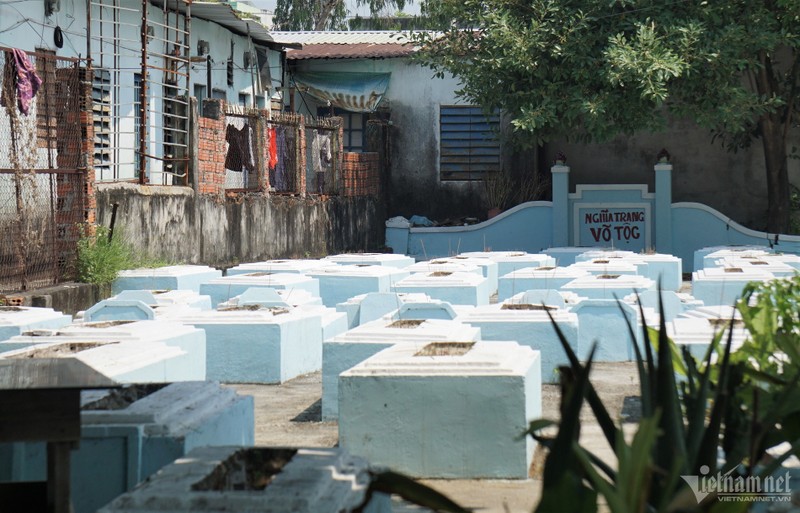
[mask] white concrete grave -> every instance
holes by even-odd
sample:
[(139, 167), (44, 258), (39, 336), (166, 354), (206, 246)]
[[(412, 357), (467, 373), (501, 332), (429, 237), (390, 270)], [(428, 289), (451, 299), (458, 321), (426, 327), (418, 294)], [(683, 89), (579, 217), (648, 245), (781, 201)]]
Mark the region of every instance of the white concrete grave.
[(569, 267), (586, 271), (591, 274), (596, 275), (645, 275), (641, 272), (646, 266), (646, 264), (621, 259), (605, 258), (598, 258), (590, 260), (576, 262), (576, 263)]
[(258, 262), (243, 263), (228, 269), (225, 276), (231, 276), (243, 274), (262, 273), (291, 273), (304, 274), (309, 271), (336, 265), (336, 263), (329, 260), (319, 259), (277, 259)]
[(764, 257), (724, 257), (715, 261), (715, 267), (724, 268), (740, 268), (746, 271), (760, 271), (772, 273), (777, 278), (789, 277), (793, 276), (798, 272), (796, 268), (782, 261), (772, 258), (772, 255), (764, 255)]
[(137, 299), (142, 301), (149, 306), (159, 308), (183, 305), (200, 310), (208, 310), (212, 309), (211, 300), (209, 296), (205, 295), (201, 295), (197, 292), (192, 290), (130, 290), (124, 291), (108, 299)]
[[(720, 350), (727, 343), (728, 331), (731, 324), (731, 318), (720, 318), (716, 319), (697, 317), (678, 317), (666, 325), (668, 337), (680, 348), (687, 347), (692, 355), (700, 361), (704, 358), (715, 335), (724, 330), (724, 332), (720, 341)], [(732, 343), (732, 349), (736, 350), (748, 338), (749, 333), (742, 325), (741, 320), (733, 320)]]
[(322, 261), (335, 263), (341, 265), (374, 265), (404, 269), (411, 265), (415, 262), (414, 258), (405, 255), (388, 253), (343, 253), (345, 254), (330, 255), (323, 258)]
[(323, 268), (308, 272), (307, 275), (319, 281), (320, 296), (324, 305), (330, 307), (334, 307), (338, 304), (346, 301), (353, 296), (374, 292), (390, 292), (394, 284), (409, 276), (409, 272), (405, 269), (399, 269), (395, 267), (360, 264), (342, 265)]
[(658, 284), (660, 279), (661, 290), (677, 292), (682, 287), (683, 271), (683, 262), (681, 258), (672, 255), (655, 253), (643, 253), (636, 256), (647, 264), (643, 274)]
[[(112, 340), (140, 342), (161, 342), (168, 346), (175, 347), (185, 352), (192, 369), (191, 377), (184, 378), (199, 380), (206, 379), (206, 335), (203, 330), (173, 321), (166, 316), (155, 320), (135, 321), (109, 321), (76, 323), (56, 331), (50, 334), (60, 338), (76, 340)], [(176, 309), (171, 312), (198, 312), (193, 309)], [(34, 336), (27, 339), (31, 343), (37, 343), (38, 337)], [(18, 340), (23, 340), (21, 336)]]
[(217, 309), (223, 310), (225, 309), (251, 305), (272, 306), (286, 307), (287, 306), (322, 306), (321, 298), (312, 294), (305, 290), (297, 289), (286, 290), (263, 287), (253, 287), (232, 298), (217, 305)]
[(561, 290), (574, 293), (580, 296), (590, 299), (620, 299), (632, 293), (655, 289), (655, 283), (651, 280), (642, 276), (629, 274), (608, 273), (580, 277), (562, 286)]
[(437, 259), (421, 261), (407, 267), (406, 270), (412, 273), (422, 273), (426, 274), (434, 272), (465, 273), (472, 273), (484, 276), (483, 268), (477, 265), (463, 261), (458, 261), (442, 258), (444, 259)]
[(478, 252), (469, 252), (461, 253), (459, 256), (486, 258), (490, 259), (498, 264), (498, 278), (516, 270), (528, 267), (543, 267), (556, 266), (555, 259), (545, 254), (532, 254), (520, 251), (480, 251)]
[(21, 349), (4, 350), (8, 347), (14, 347), (24, 343), (32, 337), (14, 337), (8, 341), (0, 343), (0, 358), (74, 358), (83, 362), (118, 383), (163, 383), (203, 379), (188, 354), (178, 347), (166, 345), (162, 342), (153, 342), (138, 340), (121, 341), (110, 338), (103, 340), (85, 340), (46, 336), (37, 338), (35, 343)]
[[(638, 344), (639, 348), (643, 350), (643, 343), (641, 331), (638, 327), (644, 320), (640, 319), (638, 309), (625, 302), (612, 299), (585, 299), (570, 309), (578, 316), (578, 357), (583, 359), (587, 357), (593, 344), (597, 343), (597, 349), (595, 353), (595, 361), (604, 362), (615, 362), (632, 360), (636, 357), (632, 343)], [(632, 341), (628, 327), (629, 324), (634, 327), (634, 337)]]
[(562, 290), (542, 289), (535, 289), (519, 293), (503, 301), (504, 303), (521, 304), (544, 304), (550, 306), (555, 306), (559, 308), (570, 308), (578, 304), (582, 301), (589, 298), (579, 296), (575, 293)]
[(222, 276), (222, 272), (211, 267), (196, 265), (178, 265), (156, 268), (150, 268), (127, 270), (121, 271), (112, 286), (113, 293), (117, 294), (125, 290), (172, 290), (185, 289), (197, 292), (201, 283)]
[(535, 444), (530, 437), (521, 436), (530, 421), (541, 416), (541, 381), (539, 352), (512, 342), (462, 342), (424, 342), (400, 344), (380, 352), (341, 374), (339, 379), (340, 397), (339, 444), (344, 448), (373, 462), (419, 478), (492, 479), (527, 479)]
[[(254, 445), (254, 409), (252, 396), (239, 395), (232, 389), (210, 381), (192, 381), (168, 384), (134, 384), (119, 389), (82, 391), (81, 396), (81, 441), (72, 452), (71, 497), (75, 513), (93, 513), (121, 494), (127, 492), (163, 467), (196, 447), (230, 445)], [(45, 443), (19, 442), (0, 445), (0, 461), (11, 468), (0, 469), (13, 482), (38, 481), (46, 479), (47, 453)]]
[(386, 319), (397, 320), (409, 319), (408, 320), (430, 320), (434, 319), (449, 320), (454, 320), (473, 311), (476, 307), (468, 305), (452, 305), (445, 301), (431, 299), (427, 301), (411, 301), (404, 304), (397, 310), (383, 317)]
[(695, 251), (694, 256), (694, 272), (706, 268), (711, 268), (716, 267), (716, 261), (727, 257), (750, 258), (761, 258), (773, 253), (773, 250), (764, 246), (744, 245), (740, 246), (727, 246), (723, 245), (703, 248)]
[(499, 275), (498, 272), (498, 264), (490, 259), (489, 258), (473, 257), (462, 255), (457, 255), (455, 256), (435, 259), (438, 261), (443, 261), (452, 262), (475, 266), (480, 268), (484, 277), (488, 280), (491, 292), (493, 293), (497, 292)]
[[(289, 291), (266, 288), (250, 288), (238, 296), (219, 304), (217, 310), (222, 311), (253, 310), (295, 309), (299, 312), (303, 312), (314, 315), (319, 315), (321, 319), (322, 335), (322, 340), (341, 334), (348, 329), (346, 314), (338, 312), (334, 309), (323, 306), (320, 298), (312, 296), (306, 291)], [(300, 299), (300, 304), (293, 305), (288, 302), (289, 297), (294, 300)]]
[(702, 301), (706, 305), (733, 305), (741, 295), (744, 288), (749, 282), (756, 281), (766, 282), (776, 278), (772, 273), (755, 269), (747, 269), (740, 267), (714, 267), (692, 272), (692, 293), (695, 298)]
[[(689, 294), (670, 291), (646, 290), (637, 294), (630, 294), (622, 299), (636, 308), (639, 300), (644, 309), (651, 309), (657, 313), (654, 324), (657, 325), (661, 314), (663, 313), (666, 322), (669, 322), (679, 315), (683, 313), (703, 306), (703, 303)], [(664, 312), (659, 311), (659, 305), (663, 305)]]
[(471, 312), (458, 317), (458, 321), (480, 328), (482, 341), (498, 341), (513, 340), (524, 346), (529, 347), (540, 352), (542, 381), (546, 383), (558, 383), (559, 379), (557, 367), (570, 364), (553, 326), (553, 321), (561, 329), (573, 351), (578, 354), (578, 318), (576, 314), (565, 309), (563, 299), (555, 291), (551, 291), (553, 298), (548, 302), (557, 304), (560, 298), (560, 307), (556, 305), (542, 305), (542, 301), (529, 303), (523, 303), (510, 301), (478, 307)]
[(17, 306), (0, 306), (0, 342), (28, 331), (42, 329), (57, 329), (72, 323), (72, 317), (49, 308)]
[(105, 300), (101, 301), (85, 311), (76, 313), (76, 321), (87, 322), (126, 320), (151, 320), (163, 316), (170, 311), (189, 310), (211, 310), (211, 297), (189, 290), (126, 290)]
[(498, 296), (498, 301), (502, 301), (524, 291), (536, 289), (559, 289), (564, 285), (577, 278), (589, 275), (589, 271), (578, 267), (558, 267), (546, 266), (544, 267), (532, 267), (520, 269), (507, 274), (499, 279)]
[(321, 366), (322, 322), (321, 313), (304, 311), (299, 307), (264, 307), (254, 305), (228, 310), (180, 314), (169, 319), (205, 330), (207, 342), (207, 359), (206, 370), (208, 379), (237, 383), (281, 383), (300, 375), (319, 370)]
[(393, 290), (397, 292), (414, 293), (424, 293), (433, 299), (443, 300), (455, 305), (469, 305), (476, 306), (489, 304), (490, 296), (489, 284), (487, 279), (483, 277), (481, 273), (472, 273), (436, 271), (427, 273), (416, 273), (394, 284)]
[(594, 251), (611, 250), (611, 248), (580, 246), (566, 246), (564, 247), (552, 247), (544, 250), (541, 252), (555, 259), (555, 266), (566, 267), (576, 262), (576, 258), (580, 255), (589, 251)]
[(338, 377), (340, 373), (352, 367), (381, 350), (398, 343), (445, 341), (475, 341), (480, 339), (480, 329), (456, 321), (440, 320), (403, 320), (379, 319), (359, 326), (331, 339), (324, 341), (322, 352), (322, 419), (333, 420), (338, 417)]
[(348, 329), (352, 329), (358, 325), (378, 319), (396, 310), (407, 302), (430, 301), (430, 297), (423, 293), (374, 292), (354, 296), (336, 305), (337, 311), (346, 313), (348, 321)]
[(250, 448), (230, 446), (196, 448), (183, 457), (162, 469), (139, 487), (119, 497), (98, 511), (98, 513), (218, 513), (245, 512), (282, 513), (391, 513), (390, 497), (378, 492), (368, 498), (366, 493), (371, 479), (367, 462), (360, 458), (352, 457), (341, 449), (276, 449), (260, 447)]
[(783, 253), (777, 252), (768, 255), (764, 258), (768, 261), (773, 262), (781, 262), (791, 266), (799, 271), (800, 271), (800, 255), (788, 253)]
[(302, 274), (294, 273), (283, 273), (255, 272), (255, 273), (226, 276), (203, 282), (200, 286), (200, 293), (210, 295), (212, 306), (216, 308), (219, 304), (245, 292), (248, 288), (272, 288), (290, 291), (303, 290), (314, 296), (320, 297), (320, 288), (318, 280)]

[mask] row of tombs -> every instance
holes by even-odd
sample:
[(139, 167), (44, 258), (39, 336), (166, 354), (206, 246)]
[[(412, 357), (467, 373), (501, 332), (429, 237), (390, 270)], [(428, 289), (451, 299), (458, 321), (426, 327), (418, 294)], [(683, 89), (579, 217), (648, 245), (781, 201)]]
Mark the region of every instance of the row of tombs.
[[(792, 276), (800, 267), (800, 258), (759, 247), (712, 247), (696, 252), (691, 295), (682, 292), (682, 260), (673, 256), (591, 248), (552, 248), (541, 253), (481, 252), (422, 262), (394, 254), (343, 254), (316, 260), (277, 260), (239, 265), (225, 272), (200, 265), (124, 271), (114, 283), (114, 295), (73, 318), (47, 308), (0, 307), (0, 360), (73, 357), (126, 387), (119, 390), (84, 391), (81, 396), (81, 442), (72, 459), (72, 498), (76, 513), (223, 510), (302, 511), (330, 510), (349, 511), (370, 500), (366, 511), (389, 511), (388, 497), (364, 492), (370, 463), (424, 478), (527, 478), (534, 448), (532, 439), (519, 437), (530, 421), (541, 416), (541, 384), (558, 382), (557, 368), (568, 361), (552, 324), (556, 324), (580, 357), (597, 342), (596, 361), (630, 361), (635, 353), (627, 324), (656, 326), (662, 314), (671, 340), (702, 357), (717, 329), (736, 314), (733, 305), (746, 283)], [(338, 420), (339, 448), (323, 450), (246, 449), (254, 445), (254, 401), (219, 383), (274, 384), (322, 370), (322, 420)], [(42, 480), (47, 452), (42, 443), (19, 442), (0, 444), (0, 482)], [(246, 476), (260, 465), (273, 469), (266, 488)], [(732, 324), (735, 344), (748, 336), (743, 327)], [(320, 490), (318, 494), (297, 493), (298, 486)], [(330, 468), (353, 479), (333, 479)]]

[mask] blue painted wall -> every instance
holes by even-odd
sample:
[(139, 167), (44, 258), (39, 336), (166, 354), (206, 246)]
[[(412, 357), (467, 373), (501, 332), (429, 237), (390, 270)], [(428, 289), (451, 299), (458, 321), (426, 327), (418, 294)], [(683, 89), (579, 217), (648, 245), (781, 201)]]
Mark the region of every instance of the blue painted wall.
[[(649, 192), (646, 185), (577, 185), (575, 193), (569, 194), (566, 185), (569, 168), (561, 165), (553, 167), (553, 202), (530, 202), (519, 205), (490, 220), (475, 225), (452, 227), (403, 227), (395, 221), (387, 231), (387, 241), (391, 240), (394, 252), (406, 254), (420, 260), (449, 256), (469, 251), (514, 250), (537, 253), (549, 247), (571, 245), (612, 247), (639, 252), (652, 249), (682, 258), (684, 274), (694, 270), (693, 254), (697, 249), (719, 245), (762, 245), (783, 252), (800, 254), (800, 236), (769, 234), (745, 228), (713, 208), (697, 203), (671, 203), (672, 192), (669, 187), (672, 165), (659, 163), (655, 168), (659, 190)], [(602, 235), (594, 237), (607, 227), (610, 234), (610, 241)]]
[(410, 228), (407, 247), (405, 251), (400, 248), (393, 248), (394, 252), (405, 253), (419, 261), (433, 258), (449, 256), (469, 251), (502, 250), (516, 250), (537, 253), (551, 245), (552, 237), (552, 204), (548, 202), (528, 202), (514, 207), (492, 219), (475, 225), (456, 227)]

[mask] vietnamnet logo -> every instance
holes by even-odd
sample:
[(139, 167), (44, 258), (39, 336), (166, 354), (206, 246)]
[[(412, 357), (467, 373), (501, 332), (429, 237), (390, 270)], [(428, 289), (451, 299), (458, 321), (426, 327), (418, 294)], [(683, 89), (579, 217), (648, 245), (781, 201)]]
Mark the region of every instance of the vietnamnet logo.
[(792, 494), (790, 483), (790, 475), (788, 471), (783, 475), (772, 475), (764, 477), (756, 476), (741, 476), (734, 473), (735, 468), (724, 474), (720, 473), (709, 475), (710, 470), (708, 466), (704, 465), (700, 467), (700, 475), (682, 475), (681, 478), (687, 483), (694, 494), (698, 504), (710, 495), (715, 495), (719, 501), (726, 502), (790, 502)]

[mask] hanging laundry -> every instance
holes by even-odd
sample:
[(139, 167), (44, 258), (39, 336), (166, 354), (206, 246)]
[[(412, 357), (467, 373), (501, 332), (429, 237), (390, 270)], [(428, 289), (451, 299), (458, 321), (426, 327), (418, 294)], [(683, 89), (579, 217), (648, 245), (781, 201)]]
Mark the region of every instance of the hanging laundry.
[(243, 170), (253, 171), (255, 167), (253, 163), (251, 147), (251, 129), (246, 122), (242, 129), (238, 129), (232, 124), (228, 124), (226, 131), (226, 141), (229, 145), (225, 161), (225, 168), (233, 171), (240, 172)]
[(320, 135), (320, 159), (323, 167), (327, 167), (331, 164), (332, 160), (332, 155), (331, 138), (330, 134)]
[(311, 130), (311, 153), (310, 153), (312, 172), (318, 173), (323, 171), (320, 156), (321, 149), (320, 144), (320, 138), (317, 130)]
[(289, 169), (291, 169), (292, 155), (294, 154), (290, 151), (290, 147), (293, 147), (288, 139), (286, 127), (280, 126), (276, 128), (276, 148), (277, 160), (275, 168), (275, 186), (277, 191), (289, 192), (291, 189), (289, 178)]
[(276, 167), (278, 159), (277, 154), (277, 136), (276, 129), (272, 127), (268, 129), (269, 146), (268, 147), (268, 158), (269, 156), (268, 167), (273, 170)]
[(15, 68), (17, 107), (22, 114), (28, 116), (31, 104), (42, 84), (42, 80), (36, 72), (35, 68), (31, 63), (26, 52), (18, 49), (11, 49), (11, 56), (6, 51), (6, 65), (8, 65), (10, 56)]

